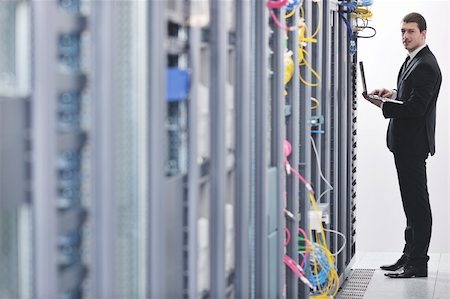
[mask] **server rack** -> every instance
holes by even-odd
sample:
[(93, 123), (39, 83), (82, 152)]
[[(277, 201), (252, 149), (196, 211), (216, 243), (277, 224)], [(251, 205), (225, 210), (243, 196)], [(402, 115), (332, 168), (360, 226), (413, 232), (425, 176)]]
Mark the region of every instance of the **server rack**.
[(88, 71), (83, 56), (86, 50), (85, 37), (87, 26), (86, 19), (80, 10), (79, 2), (64, 3), (50, 2), (32, 2), (33, 76), (31, 103), (31, 197), (33, 211), (34, 285), (33, 298), (70, 298), (82, 296), (84, 283), (86, 276), (86, 267), (83, 256), (86, 238), (84, 224), (87, 215), (86, 204), (83, 194), (86, 183), (85, 153), (87, 133), (83, 119), (83, 103), (88, 88), (86, 84)]
[(31, 298), (31, 291), (33, 278), (31, 274), (32, 250), (32, 225), (29, 176), (30, 149), (30, 78), (29, 74), (30, 54), (30, 27), (29, 18), (30, 8), (29, 3), (22, 1), (9, 1), (0, 3), (0, 28), (1, 33), (0, 60), (0, 120), (0, 177), (0, 265), (0, 294), (6, 298)]
[[(316, 75), (312, 77), (307, 71), (300, 69), (300, 75), (311, 85), (300, 84), (300, 97), (302, 101), (300, 111), (300, 149), (298, 153), (300, 157), (299, 168), (314, 188), (331, 252), (338, 252), (336, 260), (340, 283), (347, 277), (352, 265), (355, 252), (355, 206), (356, 140), (356, 72), (354, 64), (357, 58), (354, 50), (356, 46), (354, 37), (350, 35), (346, 23), (340, 18), (346, 18), (348, 23), (352, 25), (352, 15), (343, 13), (337, 3), (326, 1), (311, 1), (306, 1), (303, 6), (306, 25), (312, 33), (317, 26), (322, 26), (316, 37), (317, 41), (306, 45), (305, 49), (311, 54), (311, 69), (320, 70), (321, 78)], [(300, 221), (300, 227), (307, 227), (313, 219), (308, 216), (309, 211), (307, 190), (300, 184), (305, 195), (301, 196), (299, 209), (295, 205), (295, 197), (289, 194), (296, 192), (296, 187), (288, 175), (288, 209), (300, 210), (303, 221)], [(308, 298), (309, 289), (300, 283), (298, 290), (294, 282), (296, 278), (290, 278), (288, 271), (287, 290), (291, 297)], [(290, 130), (290, 118), (295, 119), (295, 115), (288, 113), (288, 139), (292, 138), (294, 150), (298, 146), (295, 137), (295, 126)], [(292, 239), (297, 237), (295, 219), (287, 222)], [(321, 104), (313, 109), (309, 103), (309, 97)], [(289, 245), (288, 255), (296, 253), (296, 245)], [(293, 107), (289, 88), (287, 101), (289, 110)], [(333, 230), (343, 233), (347, 238), (345, 243)], [(288, 43), (290, 49), (298, 47), (295, 41)], [(291, 165), (295, 165), (296, 154), (293, 150)], [(298, 55), (294, 50), (293, 56)], [(290, 31), (290, 35), (297, 36)], [(317, 159), (315, 152), (317, 148)]]
[[(147, 69), (149, 47), (146, 28), (149, 20), (146, 10), (149, 5), (145, 2), (115, 2), (93, 1), (89, 7), (92, 38), (90, 56), (92, 63), (92, 99), (89, 112), (91, 131), (91, 145), (90, 149), (92, 174), (90, 177), (92, 194), (91, 217), (88, 225), (91, 249), (88, 255), (90, 263), (90, 274), (88, 282), (89, 292), (86, 298), (98, 298), (116, 296), (135, 298), (143, 296), (148, 292), (147, 279), (149, 273), (147, 265), (151, 257), (147, 254), (149, 245), (149, 231), (154, 228), (149, 224), (152, 219), (148, 199), (151, 188), (147, 185), (154, 165), (148, 165), (150, 136), (147, 123), (155, 120), (151, 115), (147, 98), (151, 90), (157, 94), (158, 88), (147, 88), (150, 74)], [(160, 207), (159, 213), (165, 209)]]
[(250, 2), (244, 1), (236, 1), (236, 63), (235, 72), (236, 76), (235, 87), (235, 104), (236, 112), (235, 139), (236, 143), (235, 158), (236, 163), (235, 190), (235, 208), (234, 213), (235, 217), (234, 221), (235, 225), (235, 242), (234, 246), (235, 254), (235, 269), (234, 294), (236, 298), (243, 298), (249, 295), (251, 288), (250, 283), (250, 242), (248, 233), (250, 226), (250, 193), (251, 189), (250, 182), (250, 138), (251, 134), (250, 125), (251, 106), (250, 101), (251, 89), (250, 85), (251, 75), (251, 68), (247, 62), (251, 60), (249, 52), (250, 46), (251, 27), (249, 18), (251, 7)]
[[(91, 14), (92, 40), (99, 42), (92, 44), (92, 61), (96, 61), (91, 77), (93, 89), (92, 98), (97, 100), (92, 102), (91, 119), (92, 119), (91, 142), (92, 169), (91, 184), (92, 199), (91, 215), (96, 215), (91, 222), (91, 234), (90, 243), (98, 245), (97, 249), (92, 251), (90, 269), (90, 279), (89, 284), (91, 291), (91, 298), (98, 298), (112, 296), (115, 292), (116, 272), (117, 274), (116, 246), (115, 242), (117, 225), (116, 204), (116, 194), (113, 189), (115, 179), (115, 167), (113, 135), (115, 131), (113, 125), (114, 105), (109, 104), (114, 94), (110, 87), (113, 83), (112, 75), (114, 71), (114, 64), (110, 62), (114, 54), (112, 43), (113, 36), (105, 34), (113, 25), (113, 7), (107, 2), (97, 1), (92, 4)], [(96, 116), (95, 111), (104, 111)]]
[(267, 47), (268, 35), (268, 26), (267, 28), (268, 17), (267, 10), (263, 2), (257, 2), (254, 4), (255, 16), (255, 23), (254, 34), (255, 42), (259, 45), (255, 48), (254, 69), (255, 75), (254, 82), (255, 86), (254, 97), (255, 120), (254, 125), (255, 129), (254, 134), (254, 150), (253, 154), (254, 162), (254, 198), (252, 198), (254, 203), (255, 215), (254, 225), (255, 229), (255, 238), (254, 243), (255, 249), (254, 270), (255, 268), (254, 281), (254, 297), (269, 298), (269, 258), (267, 238), (268, 234), (268, 194), (269, 190), (268, 183), (268, 169), (269, 154), (267, 149), (269, 138), (268, 133), (270, 129), (268, 122), (269, 79), (267, 70), (268, 68), (268, 51)]
[[(308, 188), (285, 170), (285, 159), (314, 186), (326, 229), (338, 230), (347, 236), (346, 248), (337, 257), (337, 268), (342, 280), (346, 276), (355, 253), (355, 194), (356, 150), (355, 55), (350, 55), (348, 31), (339, 16), (337, 3), (326, 1), (303, 1), (304, 20), (309, 29), (321, 28), (316, 37), (317, 43), (306, 42), (304, 49), (310, 53), (310, 65), (321, 73), (320, 86), (308, 86), (300, 82), (300, 76), (310, 83), (317, 79), (308, 69), (295, 63), (293, 77), (287, 85), (283, 84), (285, 51), (291, 49), (294, 62), (300, 60), (299, 26), (287, 33), (274, 22), (265, 3), (260, 1), (178, 1), (137, 3), (92, 2), (33, 2), (33, 32), (34, 81), (29, 108), (34, 120), (28, 125), (26, 97), (20, 102), (26, 104), (15, 112), (24, 122), (14, 125), (16, 130), (31, 128), (31, 147), (27, 149), (27, 141), (8, 139), (13, 148), (25, 147), (32, 157), (29, 204), (19, 212), (22, 224), (0, 233), (20, 239), (18, 254), (12, 260), (34, 258), (34, 269), (17, 269), (15, 284), (24, 298), (69, 298), (138, 297), (213, 298), (308, 298), (310, 289), (282, 263), (285, 252), (298, 262), (298, 228), (309, 229), (311, 220)], [(284, 21), (285, 8), (272, 10), (283, 26), (296, 26), (301, 12)], [(344, 245), (338, 235), (327, 232), (331, 252), (336, 252)], [(67, 172), (80, 176), (80, 183), (71, 184), (62, 181)], [(284, 140), (289, 140), (293, 150), (288, 159), (284, 155)], [(74, 196), (65, 198), (58, 195), (68, 184)], [(291, 243), (284, 249), (285, 225), (291, 235)], [(331, 191), (320, 175), (320, 169), (333, 187)], [(16, 190), (27, 195), (27, 181)], [(320, 106), (312, 110), (311, 97), (321, 102)], [(284, 207), (293, 212), (294, 218), (285, 217)], [(32, 218), (36, 231), (26, 231)], [(63, 259), (72, 263), (67, 267), (58, 267)], [(57, 248), (58, 237), (69, 243)], [(319, 152), (317, 163), (311, 137)], [(69, 246), (76, 255), (63, 254)], [(26, 243), (35, 253), (25, 252)], [(12, 157), (3, 150), (1, 158)], [(305, 276), (310, 276), (307, 260)], [(87, 47), (89, 59), (82, 55)], [(62, 124), (61, 119), (76, 121)], [(0, 133), (10, 128), (2, 125)], [(55, 209), (55, 202), (65, 206)], [(10, 223), (21, 223), (12, 217)]]
[[(164, 162), (166, 159), (165, 152), (164, 122), (166, 115), (165, 96), (165, 77), (160, 75), (165, 72), (167, 57), (163, 47), (167, 28), (160, 25), (165, 23), (165, 16), (162, 12), (163, 6), (159, 1), (151, 1), (148, 8), (149, 20), (149, 38), (148, 42), (149, 48), (149, 59), (148, 63), (152, 66), (149, 70), (149, 78), (150, 82), (149, 91), (149, 140), (150, 144), (159, 144), (160, 146), (149, 147), (149, 157), (148, 164), (150, 170), (148, 180), (150, 200), (149, 207), (149, 220), (150, 226), (148, 247), (150, 250), (148, 263), (146, 263), (148, 273), (148, 282), (149, 288), (147, 292), (152, 298), (166, 294), (166, 290), (167, 286), (165, 281), (166, 273), (164, 261), (167, 257), (165, 252), (166, 246), (165, 239), (165, 235), (161, 228), (161, 224), (165, 223), (166, 206), (164, 201), (157, 199), (166, 197), (165, 181)], [(161, 26), (159, 30), (153, 30)]]
[[(287, 107), (286, 118), (286, 139), (290, 141), (292, 148), (296, 149), (300, 147), (300, 136), (298, 123), (300, 123), (300, 103), (298, 100), (300, 92), (299, 67), (294, 67), (292, 77), (287, 86), (286, 109)], [(300, 211), (300, 202), (299, 181), (291, 177), (286, 177), (286, 208), (290, 211)], [(292, 271), (286, 271), (286, 298), (299, 298), (304, 297), (308, 293), (305, 287), (301, 286), (299, 291), (298, 277)], [(298, 40), (299, 30), (297, 27), (288, 34), (288, 44), (287, 48), (292, 51), (292, 58), (294, 62), (299, 60), (299, 45)], [(286, 228), (294, 235), (294, 239), (298, 235), (297, 230), (300, 223), (300, 212), (294, 214), (294, 218), (286, 220)], [(298, 253), (298, 244), (291, 242), (287, 248), (287, 255), (294, 259), (297, 263), (299, 262)], [(299, 150), (293, 150), (289, 158), (289, 162), (293, 165), (299, 165)], [(288, 26), (295, 26), (298, 19), (298, 12), (286, 22)]]

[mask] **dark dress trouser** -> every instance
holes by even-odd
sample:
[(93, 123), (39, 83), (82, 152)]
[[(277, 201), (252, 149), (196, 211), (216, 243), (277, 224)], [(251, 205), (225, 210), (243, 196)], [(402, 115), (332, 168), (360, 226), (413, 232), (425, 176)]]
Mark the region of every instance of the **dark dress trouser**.
[(432, 217), (427, 187), (426, 164), (426, 160), (427, 156), (419, 156), (399, 154), (394, 154), (403, 206), (407, 221), (407, 226), (405, 230), (405, 238), (406, 244), (404, 250), (404, 256), (408, 258), (408, 264), (416, 266), (426, 266), (429, 259), (427, 254), (431, 237)]

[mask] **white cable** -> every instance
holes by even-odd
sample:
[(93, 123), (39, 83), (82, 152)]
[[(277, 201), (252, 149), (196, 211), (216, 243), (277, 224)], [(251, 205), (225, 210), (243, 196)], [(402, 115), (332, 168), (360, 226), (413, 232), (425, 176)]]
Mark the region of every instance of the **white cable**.
[(342, 237), (344, 242), (342, 247), (335, 253), (332, 253), (333, 256), (336, 256), (341, 253), (344, 249), (346, 245), (347, 240), (345, 235), (342, 233), (338, 231), (330, 229), (325, 229), (324, 227), (324, 231), (326, 231), (334, 233)]
[(313, 148), (315, 155), (320, 176), (324, 182), (328, 185), (329, 188), (320, 194), (320, 195), (318, 199), (319, 201), (320, 199), (325, 193), (334, 189), (328, 181), (324, 176), (321, 169), (321, 164), (319, 158), (317, 149), (313, 138), (310, 135), (310, 138)]

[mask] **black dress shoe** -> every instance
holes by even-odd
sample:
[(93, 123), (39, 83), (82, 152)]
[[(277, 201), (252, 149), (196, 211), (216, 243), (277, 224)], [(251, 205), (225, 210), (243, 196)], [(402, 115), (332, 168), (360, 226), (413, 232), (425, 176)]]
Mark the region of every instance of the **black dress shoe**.
[(392, 278), (403, 278), (422, 277), (427, 277), (427, 267), (407, 266), (405, 266), (402, 272), (398, 273), (385, 273), (385, 276)]
[(406, 264), (407, 260), (407, 259), (402, 257), (395, 263), (391, 265), (383, 265), (379, 267), (383, 270), (390, 271), (396, 271), (403, 267)]

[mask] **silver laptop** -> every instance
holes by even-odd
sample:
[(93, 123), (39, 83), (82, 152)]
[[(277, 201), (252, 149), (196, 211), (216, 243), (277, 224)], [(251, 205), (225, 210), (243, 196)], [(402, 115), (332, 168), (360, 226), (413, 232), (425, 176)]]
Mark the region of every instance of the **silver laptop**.
[(388, 98), (382, 97), (375, 95), (367, 95), (367, 87), (364, 70), (363, 62), (361, 60), (359, 63), (360, 68), (360, 72), (363, 88), (363, 95), (373, 99), (381, 100), (383, 102), (390, 102), (399, 104), (403, 104), (403, 102), (401, 101)]

